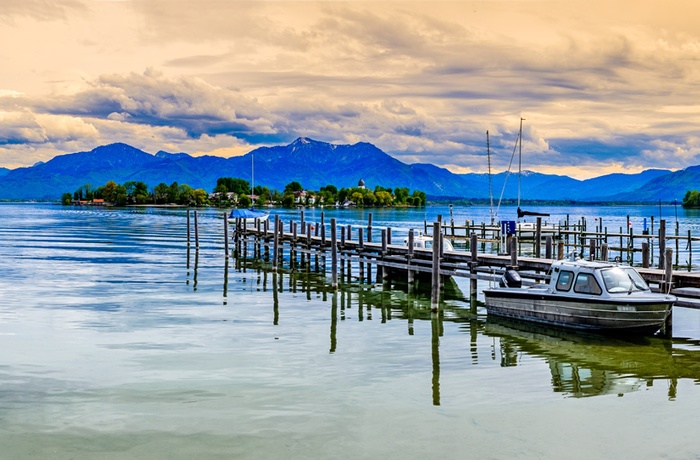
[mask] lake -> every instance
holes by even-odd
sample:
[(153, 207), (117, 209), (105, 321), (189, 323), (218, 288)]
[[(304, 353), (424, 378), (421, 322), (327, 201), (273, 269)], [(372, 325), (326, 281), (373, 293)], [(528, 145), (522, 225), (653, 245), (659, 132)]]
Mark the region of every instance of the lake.
[[(334, 293), (326, 276), (306, 270), (273, 274), (264, 264), (225, 258), (222, 213), (216, 210), (198, 211), (200, 250), (187, 246), (186, 210), (175, 208), (81, 208), (42, 204), (0, 204), (0, 459), (321, 459), (531, 458), (588, 459), (653, 458), (698, 459), (694, 425), (700, 405), (700, 311), (674, 307), (672, 338), (617, 339), (566, 333), (488, 319), (481, 308), (474, 316), (464, 298), (445, 299), (439, 314), (431, 314), (429, 295), (382, 290), (382, 285), (345, 283)], [(700, 216), (672, 206), (537, 208), (551, 213), (551, 221), (601, 218), (612, 227), (626, 225), (627, 214), (637, 226), (645, 216), (678, 221), (682, 232), (700, 230)], [(431, 206), (425, 209), (373, 210), (373, 226), (391, 226), (397, 237), (440, 214), (457, 222), (489, 220), (489, 207)], [(342, 224), (365, 225), (370, 210), (326, 210), (326, 223), (333, 216)], [(275, 210), (286, 220), (299, 218), (299, 210)], [(321, 209), (307, 209), (306, 220), (319, 220)]]

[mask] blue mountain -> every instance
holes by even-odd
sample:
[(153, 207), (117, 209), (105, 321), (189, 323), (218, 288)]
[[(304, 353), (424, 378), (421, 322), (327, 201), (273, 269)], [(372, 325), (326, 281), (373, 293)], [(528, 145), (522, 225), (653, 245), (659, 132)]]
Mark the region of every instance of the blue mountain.
[[(154, 155), (122, 143), (100, 146), (90, 151), (59, 155), (47, 162), (12, 170), (0, 169), (0, 199), (28, 200), (58, 200), (63, 193), (72, 192), (87, 184), (98, 187), (111, 180), (121, 184), (128, 181), (141, 181), (153, 187), (161, 183), (169, 185), (175, 182), (211, 192), (219, 177), (236, 177), (251, 181), (253, 164), (256, 184), (279, 190), (294, 180), (313, 191), (330, 184), (340, 188), (356, 186), (361, 178), (371, 188), (377, 185), (390, 188), (407, 187), (412, 190), (422, 190), (432, 197), (449, 197), (473, 199), (489, 198), (489, 176), (485, 174), (456, 174), (431, 164), (404, 164), (371, 144), (363, 142), (351, 145), (336, 145), (302, 137), (287, 145), (257, 148), (246, 155), (228, 158), (209, 156), (194, 157), (186, 153), (158, 152)], [(517, 198), (519, 187), (521, 199), (595, 201), (666, 201), (681, 200), (686, 191), (700, 184), (700, 165), (677, 172), (650, 170), (637, 174), (612, 174), (582, 181), (565, 176), (524, 171), (519, 179), (517, 174), (498, 173), (491, 176), (493, 198)]]

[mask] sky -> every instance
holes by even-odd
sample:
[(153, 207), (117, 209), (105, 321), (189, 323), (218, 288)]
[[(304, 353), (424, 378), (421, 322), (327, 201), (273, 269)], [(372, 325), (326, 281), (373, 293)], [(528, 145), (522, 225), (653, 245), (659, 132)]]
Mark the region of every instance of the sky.
[(488, 172), (489, 156), (493, 172), (506, 170), (513, 156), (522, 119), (522, 169), (583, 179), (611, 173), (635, 173), (651, 168), (676, 170), (700, 164), (700, 49), (700, 3), (696, 0), (624, 0), (342, 1), (108, 0), (0, 0), (0, 167), (15, 168), (120, 141), (153, 154), (160, 150), (227, 157), (244, 154), (260, 146), (287, 145), (300, 136), (342, 145), (368, 141), (404, 163), (431, 163), (457, 173)]

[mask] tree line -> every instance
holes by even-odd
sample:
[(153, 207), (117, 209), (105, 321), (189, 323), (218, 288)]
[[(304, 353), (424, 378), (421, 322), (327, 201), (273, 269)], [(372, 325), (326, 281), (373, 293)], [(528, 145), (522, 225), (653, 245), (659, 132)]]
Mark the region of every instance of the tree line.
[(252, 205), (259, 207), (270, 205), (289, 207), (322, 205), (327, 206), (385, 207), (392, 206), (425, 206), (427, 199), (426, 193), (417, 190), (412, 192), (407, 188), (399, 187), (393, 189), (377, 186), (372, 190), (364, 187), (340, 188), (329, 184), (316, 191), (304, 189), (301, 183), (295, 181), (291, 182), (281, 191), (258, 185), (252, 190), (249, 182), (239, 178), (223, 177), (218, 179), (212, 194), (208, 194), (204, 189), (194, 189), (188, 185), (175, 182), (170, 185), (160, 183), (152, 189), (142, 181), (129, 181), (121, 185), (109, 180), (105, 185), (95, 188), (88, 184), (82, 186), (72, 193), (63, 193), (61, 202), (66, 205), (78, 202), (93, 202), (96, 198), (110, 204), (120, 206), (139, 204), (176, 204), (190, 206), (218, 205), (224, 207), (236, 206), (246, 208)]
[(208, 193), (203, 189), (194, 189), (188, 185), (174, 182), (170, 185), (161, 183), (151, 189), (142, 181), (128, 181), (121, 185), (109, 180), (105, 185), (94, 188), (90, 183), (82, 186), (72, 193), (64, 193), (61, 200), (64, 205), (83, 201), (92, 202), (96, 199), (100, 199), (110, 204), (121, 206), (140, 204), (175, 204), (191, 206), (204, 206), (209, 204)]

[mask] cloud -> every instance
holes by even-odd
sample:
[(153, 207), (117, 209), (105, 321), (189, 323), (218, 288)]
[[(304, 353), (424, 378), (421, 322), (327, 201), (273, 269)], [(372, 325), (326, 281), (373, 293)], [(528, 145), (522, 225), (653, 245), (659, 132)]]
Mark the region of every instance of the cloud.
[[(6, 49), (14, 72), (0, 77), (0, 107), (7, 123), (0, 128), (0, 141), (13, 148), (48, 146), (60, 152), (78, 145), (124, 141), (143, 149), (240, 154), (245, 148), (289, 142), (300, 135), (337, 143), (370, 142), (403, 161), (436, 163), (460, 171), (486, 171), (485, 132), (490, 132), (493, 169), (506, 169), (517, 137), (520, 117), (525, 117), (523, 147), (525, 167), (544, 172), (573, 171), (580, 175), (648, 167), (681, 167), (700, 162), (695, 132), (698, 121), (700, 41), (693, 18), (700, 8), (690, 1), (672, 0), (666, 4), (641, 0), (632, 9), (613, 2), (586, 0), (573, 8), (569, 1), (469, 2), (265, 2), (157, 0), (114, 2), (57, 1), (41, 12), (39, 1), (11, 2), (0, 13), (0, 21), (22, 22), (21, 27), (6, 28), (3, 38), (20, 34), (30, 46), (23, 52)], [(51, 82), (49, 90), (35, 91), (16, 82), (40, 80)], [(50, 54), (38, 59), (26, 58), (40, 51)], [(60, 45), (51, 47), (51, 37), (61, 37)]]
[(12, 22), (15, 18), (28, 17), (44, 21), (55, 20), (65, 20), (70, 14), (77, 13), (83, 13), (89, 10), (84, 2), (79, 0), (54, 0), (50, 1), (40, 0), (2, 0), (0, 3), (0, 22)]

